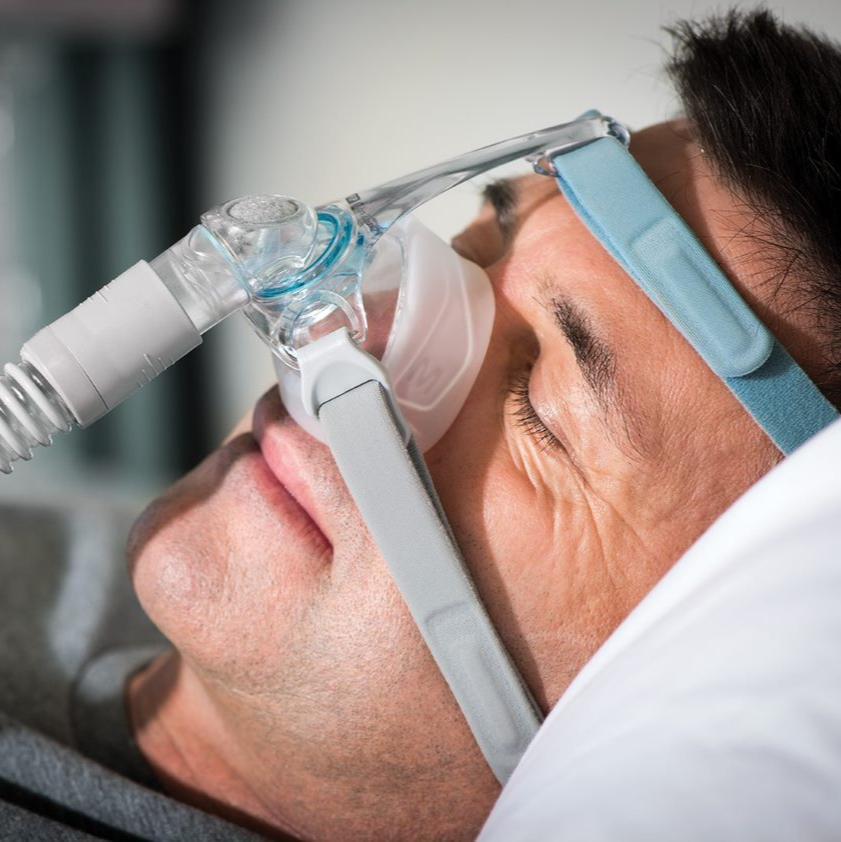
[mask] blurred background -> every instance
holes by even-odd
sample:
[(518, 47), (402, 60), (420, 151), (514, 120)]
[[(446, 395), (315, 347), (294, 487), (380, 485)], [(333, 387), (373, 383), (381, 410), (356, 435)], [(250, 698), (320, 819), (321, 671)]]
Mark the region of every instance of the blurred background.
[[(192, 2), (173, 0), (0, 0), (0, 362), (16, 361), (22, 342), (139, 259), (155, 256), (197, 223), (200, 212), (224, 199), (253, 192), (284, 192), (316, 205), (482, 145), (564, 121), (593, 106), (638, 127), (670, 117), (676, 106), (661, 68), (670, 40), (661, 27), (728, 6), (693, 0), (632, 0), (481, 2), (382, 0), (252, 0)], [(91, 429), (62, 438), (0, 482), (0, 498), (104, 496), (140, 503), (198, 461), (273, 381), (268, 351), (239, 316), (206, 335), (204, 345)], [(841, 4), (836, 0), (798, 0), (768, 5), (784, 18), (841, 38)], [(478, 206), (476, 185), (423, 210), (423, 220), (448, 239), (468, 221)]]

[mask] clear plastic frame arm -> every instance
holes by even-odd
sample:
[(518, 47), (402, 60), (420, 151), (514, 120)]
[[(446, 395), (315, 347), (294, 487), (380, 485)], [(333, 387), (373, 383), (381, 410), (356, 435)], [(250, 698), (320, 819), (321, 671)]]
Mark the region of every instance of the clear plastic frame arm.
[(625, 127), (611, 118), (592, 111), (579, 119), (489, 145), (433, 166), (422, 169), (369, 190), (347, 196), (346, 201), (360, 223), (375, 237), (385, 232), (399, 219), (421, 205), (448, 190), (489, 170), (510, 162), (533, 156), (536, 170), (541, 174), (553, 175), (551, 160), (555, 155), (572, 150), (606, 136), (613, 136), (628, 146), (629, 134)]

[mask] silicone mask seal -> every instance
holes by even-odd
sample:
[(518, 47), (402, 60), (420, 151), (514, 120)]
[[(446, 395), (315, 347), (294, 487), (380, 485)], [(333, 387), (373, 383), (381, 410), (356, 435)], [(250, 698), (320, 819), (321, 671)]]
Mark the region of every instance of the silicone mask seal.
[[(489, 342), (495, 314), (494, 293), (485, 271), (462, 257), (418, 221), (410, 217), (397, 224), (381, 239), (379, 257), (364, 274), (363, 299), (368, 321), (367, 336), (361, 347), (382, 361), (389, 375), (392, 392), (422, 452), (432, 447), (448, 429), (462, 407), (480, 369)], [(275, 355), (275, 366), (282, 400), (293, 419), (321, 442), (325, 439), (318, 422), (302, 405), (300, 375)]]

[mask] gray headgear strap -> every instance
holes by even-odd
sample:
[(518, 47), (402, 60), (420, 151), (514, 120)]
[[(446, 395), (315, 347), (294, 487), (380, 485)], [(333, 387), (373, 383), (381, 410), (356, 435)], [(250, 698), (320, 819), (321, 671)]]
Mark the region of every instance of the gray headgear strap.
[(477, 594), (435, 490), (428, 469), (413, 440), (405, 445), (384, 388), (373, 379), (320, 405), (319, 415), (338, 467), (433, 656), (463, 712), (477, 742), (499, 782), (505, 783), (540, 726), (542, 715), (497, 634)]

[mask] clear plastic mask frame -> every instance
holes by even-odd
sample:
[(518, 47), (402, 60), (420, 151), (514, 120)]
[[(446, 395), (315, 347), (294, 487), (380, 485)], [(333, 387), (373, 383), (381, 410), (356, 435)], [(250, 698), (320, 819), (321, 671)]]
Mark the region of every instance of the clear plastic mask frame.
[(250, 291), (250, 301), (244, 310), (260, 336), (284, 364), (296, 370), (298, 348), (344, 325), (358, 344), (363, 345), (368, 338), (368, 319), (362, 288), (366, 274), (380, 256), (382, 239), (395, 224), (423, 204), (458, 185), (498, 166), (526, 158), (538, 174), (554, 176), (552, 158), (609, 135), (628, 146), (629, 132), (622, 124), (596, 111), (589, 111), (579, 119), (496, 143), (314, 209), (293, 198), (271, 195), (234, 200), (203, 215), (202, 222), (212, 241)]

